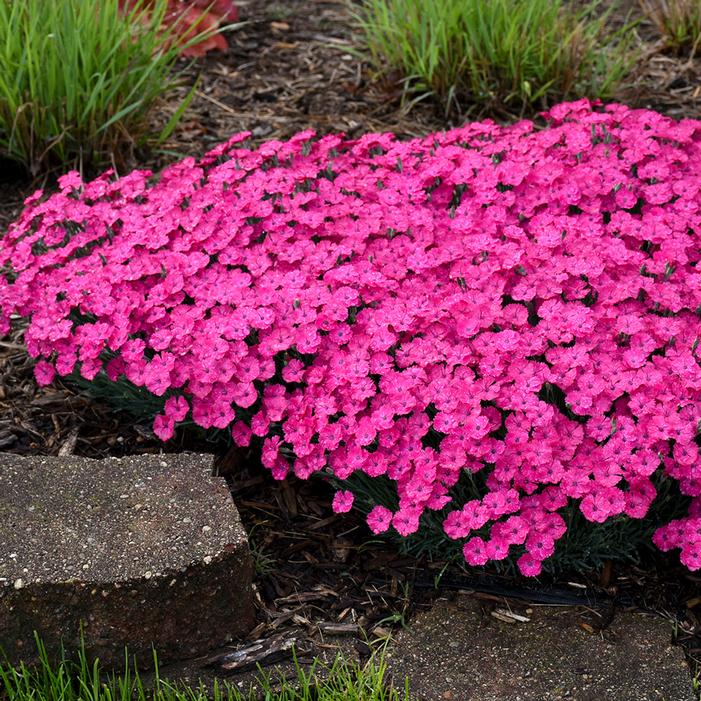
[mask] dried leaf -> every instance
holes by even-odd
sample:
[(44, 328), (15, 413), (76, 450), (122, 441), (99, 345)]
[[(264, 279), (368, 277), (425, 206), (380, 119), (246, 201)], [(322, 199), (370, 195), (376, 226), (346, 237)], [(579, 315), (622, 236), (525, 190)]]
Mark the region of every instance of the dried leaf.
[(358, 633), (360, 629), (357, 623), (331, 623), (324, 622), (316, 624), (321, 632), (331, 635), (353, 635)]
[(269, 639), (262, 639), (237, 650), (212, 657), (205, 662), (206, 666), (215, 666), (223, 670), (231, 672), (240, 672), (255, 669), (258, 665), (266, 666), (287, 658), (291, 657), (293, 649), (298, 641), (294, 638), (280, 635)]

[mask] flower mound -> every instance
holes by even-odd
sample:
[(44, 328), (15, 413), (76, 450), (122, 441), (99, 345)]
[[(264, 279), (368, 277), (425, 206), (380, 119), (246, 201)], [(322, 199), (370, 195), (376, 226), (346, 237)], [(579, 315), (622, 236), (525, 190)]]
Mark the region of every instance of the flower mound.
[[(521, 572), (535, 576), (567, 528), (559, 512), (573, 500), (589, 520), (599, 523), (616, 516), (643, 517), (655, 496), (654, 478), (671, 478), (692, 501), (688, 516), (658, 529), (654, 540), (661, 549), (681, 548), (681, 559), (691, 570), (701, 567), (701, 464), (698, 447), (701, 383), (698, 345), (701, 325), (701, 121), (674, 122), (655, 113), (613, 105), (595, 109), (585, 101), (554, 107), (543, 130), (526, 121), (504, 128), (488, 121), (402, 143), (389, 134), (370, 134), (352, 142), (335, 135), (317, 139), (310, 132), (250, 150), (241, 134), (197, 161), (188, 158), (154, 177), (148, 171), (83, 183), (75, 172), (61, 178), (61, 191), (45, 200), (38, 192), (0, 243), (2, 334), (8, 331), (12, 314), (30, 318), (25, 338), (40, 384), (77, 369), (88, 380), (104, 371), (111, 380), (123, 378), (165, 399), (154, 429), (165, 440), (186, 417), (203, 427), (230, 428), (238, 445), (262, 438), (262, 462), (280, 479), (291, 469), (302, 478), (326, 469), (342, 480), (357, 470), (396, 481), (399, 510), (379, 505), (367, 516), (370, 529), (415, 533), (423, 511), (443, 509), (462, 471), (485, 472), (487, 489), (482, 499), (455, 505), (443, 524), (448, 537), (463, 540), (467, 562), (477, 565), (518, 553)], [(352, 508), (352, 493), (342, 490), (333, 503), (340, 512)]]

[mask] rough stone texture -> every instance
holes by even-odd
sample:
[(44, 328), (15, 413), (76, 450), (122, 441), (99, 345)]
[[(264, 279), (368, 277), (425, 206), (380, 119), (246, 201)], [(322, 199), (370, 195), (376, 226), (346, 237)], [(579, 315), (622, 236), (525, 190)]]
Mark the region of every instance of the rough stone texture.
[(461, 595), (453, 602), (440, 601), (431, 611), (420, 615), (407, 630), (401, 632), (389, 654), (389, 667), (396, 681), (408, 676), (413, 698), (424, 701), (694, 701), (692, 682), (681, 649), (670, 646), (671, 626), (662, 620), (633, 613), (619, 613), (601, 635), (588, 632), (580, 611), (570, 608), (535, 608), (528, 611), (529, 622), (505, 623), (495, 618), (473, 598)]
[(153, 644), (163, 662), (199, 654), (249, 631), (254, 623), (252, 586), (253, 566), (245, 532), (223, 479), (212, 476), (211, 456), (182, 454), (93, 460), (79, 458), (25, 457), (2, 454), (0, 458), (0, 643), (12, 661), (34, 659), (33, 631), (38, 630), (51, 652), (58, 649), (61, 639), (69, 649), (78, 645), (81, 623), (87, 650), (109, 664), (124, 662), (124, 646), (143, 663), (149, 663)]

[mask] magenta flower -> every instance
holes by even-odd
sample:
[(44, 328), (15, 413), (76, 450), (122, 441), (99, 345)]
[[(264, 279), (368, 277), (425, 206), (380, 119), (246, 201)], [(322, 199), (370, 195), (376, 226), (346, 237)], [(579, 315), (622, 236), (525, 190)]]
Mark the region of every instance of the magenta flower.
[(34, 374), (38, 384), (41, 386), (49, 385), (54, 379), (56, 372), (54, 366), (46, 361), (39, 361), (34, 368)]
[[(503, 558), (514, 544), (526, 548), (518, 563), (522, 573), (536, 576), (566, 530), (560, 511), (573, 504), (591, 521), (601, 523), (618, 516), (643, 519), (655, 497), (658, 478), (672, 480), (693, 503), (688, 515), (657, 530), (654, 543), (663, 550), (677, 548), (686, 567), (699, 568), (701, 367), (699, 311), (701, 307), (701, 120), (673, 121), (654, 112), (580, 101), (553, 107), (544, 130), (524, 120), (510, 127), (485, 122), (402, 142), (389, 134), (369, 134), (354, 140), (305, 132), (252, 149), (241, 133), (198, 159), (186, 158), (158, 175), (138, 170), (117, 179), (111, 172), (85, 184), (75, 171), (64, 176), (50, 198), (36, 192), (0, 242), (0, 334), (18, 317), (28, 320), (24, 338), (40, 385), (75, 371), (90, 380), (100, 375), (145, 389), (164, 402), (153, 429), (165, 441), (186, 419), (204, 428), (229, 429), (237, 446), (260, 446), (262, 463), (280, 480), (291, 470), (301, 479), (326, 470), (342, 481), (356, 472), (393, 481), (399, 509), (376, 506), (367, 522), (375, 533), (393, 526), (402, 536), (417, 532), (423, 513), (450, 507), (443, 525), (446, 536), (464, 542), (466, 559), (476, 565)], [(487, 487), (477, 500), (453, 504), (450, 491), (465, 473), (475, 474)], [(352, 508), (351, 493), (342, 489), (333, 500), (337, 512)]]
[(388, 508), (378, 505), (373, 508), (369, 513), (367, 517), (367, 522), (370, 529), (375, 535), (386, 531), (389, 527), (391, 523), (393, 514)]
[(354, 494), (351, 492), (346, 490), (336, 491), (333, 500), (333, 504), (332, 504), (334, 512), (339, 513), (344, 513), (349, 512), (352, 508), (354, 500)]

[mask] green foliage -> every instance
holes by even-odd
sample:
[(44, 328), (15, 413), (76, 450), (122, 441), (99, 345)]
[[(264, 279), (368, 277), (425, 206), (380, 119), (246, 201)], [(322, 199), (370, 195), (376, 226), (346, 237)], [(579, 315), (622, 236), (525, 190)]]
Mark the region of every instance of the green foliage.
[(376, 654), (364, 665), (348, 661), (338, 655), (330, 666), (316, 661), (306, 670), (295, 660), (295, 675), (289, 680), (261, 670), (255, 684), (246, 694), (226, 682), (214, 684), (213, 689), (207, 689), (201, 684), (197, 687), (187, 687), (160, 679), (155, 652), (154, 657), (156, 673), (150, 688), (145, 687), (137, 668), (127, 660), (122, 674), (104, 674), (98, 659), (91, 663), (82, 648), (74, 662), (63, 653), (55, 663), (51, 661), (43, 645), (37, 640), (41, 660), (36, 667), (30, 668), (23, 664), (18, 667), (0, 663), (0, 697), (7, 701), (258, 701), (262, 699), (266, 701), (409, 701), (408, 682), (401, 693), (390, 685), (382, 651)]
[(383, 656), (372, 658), (364, 665), (346, 660), (338, 655), (329, 667), (315, 662), (309, 670), (305, 670), (296, 663), (296, 678), (282, 683), (281, 687), (274, 693), (275, 679), (270, 675), (261, 675), (260, 680), (264, 698), (273, 701), (410, 701), (409, 684), (406, 679), (401, 691), (392, 686), (386, 678), (387, 668)]
[[(686, 513), (689, 499), (680, 494), (673, 481), (659, 476), (656, 481), (657, 496), (645, 518), (637, 519), (621, 516), (600, 524), (589, 522), (574, 504), (568, 506), (561, 512), (567, 526), (567, 532), (556, 544), (554, 555), (543, 562), (544, 571), (550, 574), (595, 571), (607, 561), (638, 564), (647, 554), (655, 552), (652, 542), (653, 532), (663, 524)], [(402, 537), (392, 529), (378, 537), (386, 539), (402, 552), (415, 557), (425, 557), (430, 560), (449, 561), (464, 564), (462, 552), (463, 541), (450, 540), (443, 530), (443, 521), (452, 509), (450, 504), (440, 511), (426, 511), (421, 517), (419, 531), (407, 537)], [(348, 489), (355, 494), (355, 508), (365, 515), (378, 503), (395, 511), (398, 507), (396, 490), (388, 478), (371, 478), (363, 473), (355, 473), (343, 482), (332, 480), (338, 489)], [(465, 472), (458, 483), (450, 492), (456, 504), (464, 504), (469, 500), (482, 498), (487, 490), (482, 475)], [(503, 561), (489, 564), (501, 573), (516, 573), (515, 561), (522, 553), (523, 549), (513, 548), (510, 557)], [(488, 538), (488, 530), (476, 534)]]
[(77, 369), (63, 379), (66, 384), (84, 393), (93, 399), (106, 404), (118, 411), (126, 412), (140, 422), (151, 425), (156, 415), (163, 412), (165, 401), (171, 394), (167, 393), (162, 397), (157, 396), (143, 387), (136, 386), (125, 378), (121, 377), (116, 381), (111, 381), (103, 371), (99, 372), (91, 381), (82, 377)]
[[(190, 92), (160, 133), (152, 133), (149, 121), (153, 107), (178, 81), (172, 70), (183, 44), (176, 41), (176, 27), (162, 25), (168, 0), (155, 0), (146, 7), (141, 0), (128, 12), (121, 12), (119, 0), (101, 0), (97, 3), (80, 0), (0, 0), (0, 155), (20, 163), (33, 175), (53, 167), (96, 165), (107, 162), (123, 163), (134, 149), (167, 137), (194, 93)], [(188, 41), (187, 45), (203, 38), (200, 34)]]
[[(109, 406), (118, 411), (128, 414), (147, 431), (151, 431), (154, 418), (163, 411), (165, 402), (173, 393), (169, 391), (162, 396), (157, 396), (145, 388), (135, 385), (122, 376), (116, 381), (111, 381), (102, 370), (91, 380), (87, 380), (81, 376), (77, 369), (63, 379), (68, 386), (83, 393), (93, 399)], [(215, 429), (204, 429), (188, 418), (178, 424), (180, 435), (190, 441), (201, 445), (206, 442), (212, 449), (228, 447), (231, 443), (230, 431)]]
[(642, 10), (655, 25), (666, 43), (667, 47), (677, 53), (695, 55), (701, 41), (701, 3), (697, 0), (639, 0)]
[(635, 61), (630, 26), (613, 34), (605, 29), (610, 10), (600, 14), (598, 1), (576, 9), (573, 4), (562, 0), (401, 0), (364, 0), (356, 18), (357, 25), (363, 34), (370, 63), (383, 75), (399, 74), (404, 78), (406, 94), (417, 100), (430, 95), (438, 99), (448, 113), (497, 112), (524, 113), (544, 108), (564, 99), (584, 96), (605, 99), (613, 95)]

